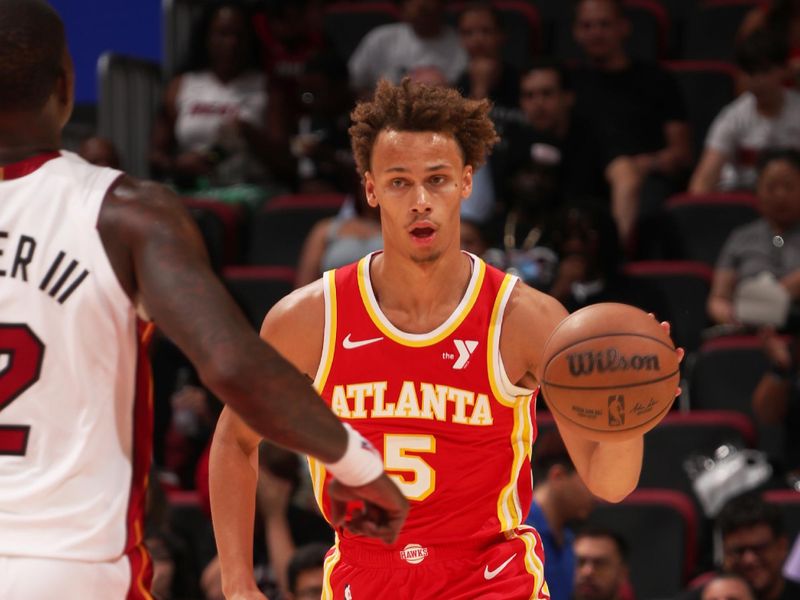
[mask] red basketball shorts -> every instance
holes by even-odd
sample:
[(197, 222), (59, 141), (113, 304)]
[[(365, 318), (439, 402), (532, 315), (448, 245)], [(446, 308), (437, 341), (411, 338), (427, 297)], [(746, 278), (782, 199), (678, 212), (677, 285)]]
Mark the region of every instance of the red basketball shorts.
[(477, 544), (466, 540), (463, 544), (442, 546), (427, 546), (423, 544), (409, 544), (403, 549), (385, 551), (346, 540), (334, 546), (328, 554), (325, 564), (325, 583), (321, 600), (550, 600), (543, 572), (543, 550), (539, 536), (531, 527), (521, 527), (515, 531), (491, 540), (484, 540)]

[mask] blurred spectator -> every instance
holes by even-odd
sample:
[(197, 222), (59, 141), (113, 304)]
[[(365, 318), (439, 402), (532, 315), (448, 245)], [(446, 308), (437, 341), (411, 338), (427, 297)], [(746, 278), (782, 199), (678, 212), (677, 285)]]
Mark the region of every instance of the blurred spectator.
[(484, 255), (489, 246), (486, 237), (486, 232), (484, 226), (479, 223), (470, 220), (462, 216), (461, 220), (460, 237), (461, 250), (474, 254), (479, 257)]
[[(640, 209), (651, 209), (665, 197), (683, 187), (682, 177), (691, 163), (691, 143), (686, 111), (680, 90), (672, 75), (658, 64), (634, 62), (627, 55), (624, 44), (631, 25), (625, 17), (622, 0), (579, 0), (575, 8), (574, 37), (586, 56), (587, 63), (575, 70), (573, 82), (577, 100), (576, 110), (598, 126), (612, 162), (608, 165), (607, 174), (612, 185), (612, 211), (619, 228), (621, 240), (627, 245), (631, 239)], [(640, 207), (640, 198), (648, 202)]]
[(789, 480), (791, 486), (800, 480), (800, 438), (797, 434), (800, 429), (800, 359), (798, 355), (798, 343), (800, 339), (796, 335), (791, 341), (779, 336), (770, 328), (764, 328), (761, 333), (764, 349), (772, 369), (761, 378), (753, 393), (752, 402), (754, 415), (761, 424), (781, 427), (785, 433), (781, 455), (781, 464), (776, 465), (777, 474)]
[(785, 43), (764, 30), (758, 30), (740, 42), (737, 48), (737, 62), (744, 74), (746, 91), (721, 111), (712, 124), (705, 143), (706, 147), (690, 182), (689, 191), (695, 193), (706, 193), (718, 187), (724, 189), (754, 189), (757, 180), (756, 167), (760, 153), (768, 149), (789, 148), (800, 149), (800, 93), (784, 88), (783, 83), (787, 70), (785, 66), (787, 51)]
[(747, 495), (733, 499), (724, 507), (717, 518), (716, 523), (721, 539), (723, 561), (722, 565), (723, 571), (739, 574), (748, 582), (754, 592), (756, 600), (795, 600), (800, 597), (800, 584), (785, 579), (781, 571), (788, 552), (788, 543), (781, 513), (779, 508), (764, 501), (757, 495)]
[(288, 580), (289, 592), (287, 596), (287, 600), (317, 600), (322, 596), (324, 580), (324, 561), (329, 548), (327, 544), (313, 543), (297, 548), (288, 565)]
[(519, 74), (516, 69), (502, 58), (503, 47), (505, 40), (501, 14), (487, 2), (472, 2), (465, 7), (459, 16), (458, 29), (461, 43), (468, 55), (468, 66), (458, 79), (456, 86), (464, 96), (478, 99), (489, 98), (494, 104), (509, 107), (516, 106), (519, 95)]
[(120, 169), (120, 162), (118, 153), (112, 142), (105, 138), (97, 136), (92, 136), (82, 141), (78, 150), (78, 154), (85, 160), (94, 165), (116, 169)]
[(349, 88), (341, 83), (347, 79), (346, 65), (334, 54), (325, 53), (312, 58), (305, 64), (303, 72), (297, 76), (294, 86), (294, 96), (287, 102), (290, 107), (290, 113), (296, 115), (290, 142), (291, 153), (297, 160), (298, 192), (305, 193), (337, 192), (350, 193), (361, 188), (352, 156), (347, 130), (350, 125), (349, 112), (352, 106), (352, 99)]
[(312, 229), (306, 239), (299, 259), (296, 282), (297, 288), (317, 280), (325, 271), (343, 266), (356, 261), (368, 254), (383, 247), (381, 228), (378, 210), (368, 205), (363, 193), (360, 189), (353, 214), (342, 214), (319, 221)]
[(776, 38), (784, 41), (789, 49), (788, 64), (791, 74), (790, 85), (800, 86), (800, 0), (773, 0), (764, 2), (752, 9), (744, 19), (737, 37), (742, 40), (755, 31), (763, 28)]
[[(264, 10), (256, 14), (253, 19), (255, 30), (259, 39), (263, 65), (270, 80), (271, 86), (290, 86), (305, 72), (310, 61), (324, 54), (330, 55), (333, 51), (327, 43), (323, 33), (319, 11), (319, 3), (312, 0), (263, 0)], [(291, 94), (295, 90), (286, 90)]]
[[(574, 549), (576, 564), (574, 576), (574, 590), (573, 600), (624, 600), (630, 597), (628, 578), (628, 545), (622, 537), (615, 532), (600, 528), (588, 528), (578, 532), (574, 542)], [(677, 557), (665, 558), (666, 559), (677, 559)]]
[(536, 442), (533, 456), (534, 496), (526, 522), (537, 530), (542, 540), (545, 556), (545, 578), (548, 583), (552, 600), (569, 600), (573, 587), (573, 578), (575, 571), (575, 556), (573, 548), (574, 534), (570, 526), (572, 522), (585, 520), (591, 511), (594, 501), (593, 497), (576, 470), (556, 429), (542, 434)]
[[(580, 197), (606, 199), (610, 195), (605, 176), (608, 159), (597, 129), (590, 121), (576, 114), (573, 109), (575, 98), (569, 74), (561, 65), (552, 61), (540, 60), (521, 77), (519, 103), (525, 123), (510, 123), (503, 127), (504, 139), (491, 160), (497, 182), (509, 182), (512, 187), (519, 184), (519, 178), (536, 172), (540, 178), (551, 179), (546, 185), (552, 197), (544, 200), (549, 212), (570, 197)], [(504, 196), (514, 195), (505, 189)]]
[(281, 119), (268, 119), (267, 81), (261, 69), (250, 14), (239, 2), (223, 1), (208, 7), (192, 40), (193, 48), (188, 68), (168, 84), (163, 109), (154, 129), (151, 156), (152, 169), (161, 177), (171, 178), (178, 186), (191, 189), (201, 186), (227, 186), (244, 182), (263, 183), (269, 178), (269, 167), (277, 164), (273, 159), (287, 154), (274, 152), (274, 139), (281, 139), (273, 123), (279, 123)]
[(398, 84), (402, 77), (417, 67), (436, 67), (444, 74), (448, 82), (454, 82), (467, 66), (467, 54), (461, 46), (456, 32), (445, 23), (445, 0), (404, 0), (403, 5), (404, 22), (379, 26), (366, 35), (354, 52), (349, 61), (350, 84), (361, 96), (370, 95), (379, 78), (385, 78)]
[(716, 575), (704, 586), (702, 594), (701, 600), (756, 600), (756, 599), (746, 580), (742, 577), (735, 574), (729, 573)]
[[(737, 316), (734, 304), (734, 298), (738, 287), (745, 281), (755, 282), (764, 281), (764, 289), (773, 280), (772, 288), (780, 286), (794, 301), (800, 297), (800, 152), (788, 150), (766, 152), (761, 158), (757, 188), (757, 194), (762, 217), (751, 223), (740, 227), (731, 233), (722, 249), (715, 268), (707, 306), (709, 315), (715, 323), (732, 324), (742, 320), (742, 315)], [(767, 280), (755, 279), (764, 273), (768, 274)]]

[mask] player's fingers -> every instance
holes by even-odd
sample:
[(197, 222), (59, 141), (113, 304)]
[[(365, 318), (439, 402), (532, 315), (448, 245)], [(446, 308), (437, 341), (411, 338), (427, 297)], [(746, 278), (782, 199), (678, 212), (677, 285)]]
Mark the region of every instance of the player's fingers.
[(679, 346), (676, 350), (676, 351), (677, 356), (679, 364), (683, 360), (685, 356), (685, 352), (684, 348), (680, 347)]
[(669, 336), (671, 333), (671, 324), (667, 321), (662, 321), (660, 324), (661, 326), (666, 332)]
[(679, 385), (676, 389), (675, 396), (676, 398), (682, 394), (682, 389)]

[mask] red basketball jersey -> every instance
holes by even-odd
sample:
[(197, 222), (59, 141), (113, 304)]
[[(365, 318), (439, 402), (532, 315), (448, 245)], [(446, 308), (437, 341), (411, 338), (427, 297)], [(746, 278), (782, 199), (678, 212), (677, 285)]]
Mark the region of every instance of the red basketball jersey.
[[(370, 283), (369, 265), (374, 253), (355, 264), (324, 274), (326, 323), (321, 363), (314, 384), (337, 416), (353, 425), (382, 452), (387, 470), (411, 502), (411, 512), (395, 547), (408, 552), (423, 552), (427, 545), (452, 544), (512, 532), (526, 517), (532, 494), (530, 455), (536, 429), (533, 421), (535, 394), (512, 384), (505, 373), (498, 348), (504, 309), (516, 280), (471, 255), (474, 269), (465, 295), (449, 319), (427, 334), (406, 334), (392, 325), (381, 311)], [(325, 494), (326, 471), (318, 461), (309, 461), (318, 504), (327, 518), (329, 502)], [(341, 542), (387, 547), (380, 542), (339, 531)]]

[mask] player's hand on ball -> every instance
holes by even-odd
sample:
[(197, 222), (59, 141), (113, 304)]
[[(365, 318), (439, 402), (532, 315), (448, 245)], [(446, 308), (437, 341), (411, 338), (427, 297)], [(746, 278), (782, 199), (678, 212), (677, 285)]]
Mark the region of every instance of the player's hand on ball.
[[(679, 365), (685, 356), (685, 350), (681, 347), (676, 347), (675, 350)], [(671, 324), (667, 321), (661, 321), (660, 325), (668, 335), (671, 335)], [(683, 390), (678, 386), (675, 393), (675, 397), (679, 397)], [(654, 319), (656, 319), (655, 313), (647, 313)]]
[[(378, 538), (388, 544), (394, 543), (408, 514), (409, 506), (407, 500), (394, 482), (385, 474), (367, 485), (356, 487), (349, 487), (334, 479), (329, 483), (328, 489), (331, 502), (331, 517), (334, 525), (345, 528), (355, 534)], [(348, 503), (362, 501), (364, 506), (348, 513)]]

